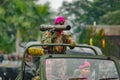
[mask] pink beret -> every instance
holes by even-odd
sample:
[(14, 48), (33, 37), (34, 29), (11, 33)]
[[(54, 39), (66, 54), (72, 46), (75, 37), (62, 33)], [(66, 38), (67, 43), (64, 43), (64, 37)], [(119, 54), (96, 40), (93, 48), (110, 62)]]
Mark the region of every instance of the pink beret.
[(81, 69), (85, 68), (90, 67), (90, 63), (86, 61), (85, 63), (84, 61), (84, 64), (79, 66), (79, 69)]
[(60, 16), (56, 18), (54, 22), (54, 24), (57, 24), (61, 22), (65, 22), (65, 18), (62, 16)]

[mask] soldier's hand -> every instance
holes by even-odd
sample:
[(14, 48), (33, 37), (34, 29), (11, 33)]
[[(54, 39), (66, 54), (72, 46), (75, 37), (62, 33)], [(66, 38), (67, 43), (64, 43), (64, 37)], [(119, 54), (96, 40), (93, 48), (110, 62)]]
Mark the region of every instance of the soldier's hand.
[(40, 77), (39, 76), (35, 76), (32, 80), (40, 80)]
[(69, 49), (73, 49), (76, 45), (76, 43), (75, 42), (71, 42), (69, 47), (71, 48)]

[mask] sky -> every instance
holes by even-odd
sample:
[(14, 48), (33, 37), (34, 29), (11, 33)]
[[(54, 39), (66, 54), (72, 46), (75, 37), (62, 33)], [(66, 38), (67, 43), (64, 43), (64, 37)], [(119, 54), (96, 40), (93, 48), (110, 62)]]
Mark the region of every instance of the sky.
[(74, 0), (39, 0), (38, 3), (43, 4), (48, 1), (50, 2), (50, 6), (51, 8), (56, 10), (61, 6), (63, 1), (73, 2), (72, 1)]

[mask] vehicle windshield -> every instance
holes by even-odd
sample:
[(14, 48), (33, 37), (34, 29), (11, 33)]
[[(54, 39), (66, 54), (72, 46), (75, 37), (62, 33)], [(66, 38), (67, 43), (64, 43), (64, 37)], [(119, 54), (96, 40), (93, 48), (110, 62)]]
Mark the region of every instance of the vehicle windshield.
[(87, 59), (71, 58), (56, 58), (52, 59), (46, 59), (45, 69), (46, 79), (47, 80), (120, 80), (119, 78), (119, 74), (118, 73), (114, 62), (110, 60), (92, 59)]

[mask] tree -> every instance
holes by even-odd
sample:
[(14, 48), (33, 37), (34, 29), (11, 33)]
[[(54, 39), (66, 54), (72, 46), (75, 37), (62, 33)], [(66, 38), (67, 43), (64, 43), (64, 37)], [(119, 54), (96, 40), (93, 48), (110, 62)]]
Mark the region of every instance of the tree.
[[(119, 24), (118, 20), (120, 19), (119, 15), (120, 17), (119, 13), (120, 11), (119, 9), (120, 9), (119, 3), (120, 5), (120, 1), (118, 0), (93, 0), (95, 1), (91, 4), (92, 6), (92, 8), (89, 12), (89, 14), (94, 18), (94, 22), (95, 21), (99, 24), (113, 24), (118, 25)], [(109, 16), (113, 15), (112, 16), (112, 17)]]
[(120, 10), (117, 10), (113, 12), (109, 12), (101, 17), (100, 18), (100, 23), (102, 24), (115, 25), (120, 25)]
[(31, 0), (16, 0), (18, 1), (14, 0), (0, 0), (0, 30), (1, 34), (0, 32), (0, 42), (1, 40), (0, 50), (2, 50), (7, 53), (15, 50), (15, 48), (14, 44), (15, 46), (16, 34), (19, 29), (21, 36), (21, 41), (23, 42), (27, 42), (31, 40), (37, 40), (37, 39), (39, 32), (39, 25), (45, 23), (49, 22), (50, 18), (51, 20), (50, 14), (51, 16), (51, 13), (49, 9), (49, 4), (47, 3), (43, 5), (37, 5)]
[(58, 14), (66, 16), (70, 22), (72, 26), (77, 27), (75, 30), (75, 33), (77, 29), (77, 33), (78, 32), (83, 29), (80, 28), (82, 28), (81, 24), (84, 25), (82, 24), (92, 25), (95, 20), (97, 24), (119, 24), (120, 14), (119, 15), (120, 11), (119, 9), (120, 9), (119, 3), (120, 5), (120, 0), (92, 0), (94, 1), (86, 0), (76, 0), (71, 3), (69, 2), (64, 1), (66, 2), (63, 2), (62, 7), (60, 9)]

